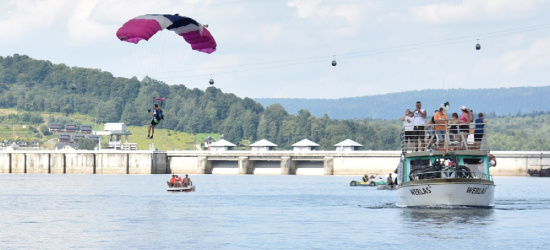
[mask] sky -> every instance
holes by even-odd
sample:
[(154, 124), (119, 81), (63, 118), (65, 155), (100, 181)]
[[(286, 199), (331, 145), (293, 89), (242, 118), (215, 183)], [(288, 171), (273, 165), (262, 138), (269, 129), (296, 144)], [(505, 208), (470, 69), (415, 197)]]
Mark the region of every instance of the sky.
[[(207, 89), (212, 78), (215, 87), (243, 98), (325, 98), (332, 99), (428, 89), (476, 89), (549, 85), (550, 57), (550, 0), (299, 0), (81, 0), (1, 0), (0, 5), (0, 56), (27, 55), (32, 58), (75, 67), (93, 68), (110, 72), (116, 77), (136, 77), (140, 80), (147, 76), (169, 84), (182, 84), (189, 88)], [(149, 40), (133, 44), (118, 40), (115, 33), (126, 21), (143, 14), (177, 14), (192, 18), (207, 26), (219, 45), (212, 55), (194, 51), (183, 39), (171, 31), (161, 31)], [(330, 66), (334, 59), (338, 66)], [(479, 42), (481, 50), (474, 49)]]

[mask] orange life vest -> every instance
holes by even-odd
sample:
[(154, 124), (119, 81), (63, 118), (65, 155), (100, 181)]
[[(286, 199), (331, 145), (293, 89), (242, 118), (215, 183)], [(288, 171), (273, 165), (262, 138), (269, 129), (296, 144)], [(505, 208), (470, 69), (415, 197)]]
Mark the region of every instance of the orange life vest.
[(176, 179), (177, 178), (173, 177), (170, 179), (170, 183), (175, 183)]

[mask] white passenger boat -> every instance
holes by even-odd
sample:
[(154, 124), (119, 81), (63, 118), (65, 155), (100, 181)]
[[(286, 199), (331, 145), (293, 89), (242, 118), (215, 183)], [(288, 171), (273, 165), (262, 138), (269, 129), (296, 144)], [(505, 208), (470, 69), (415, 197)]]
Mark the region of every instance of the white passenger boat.
[[(399, 177), (397, 207), (483, 207), (487, 208), (494, 207), (494, 197), (495, 185), (490, 172), (491, 165), (496, 165), (496, 160), (489, 154), (489, 150), (485, 142), (486, 134), (482, 137), (481, 141), (474, 142), (467, 140), (467, 135), (453, 134), (449, 135), (448, 128), (444, 137), (438, 141), (436, 137), (428, 138), (402, 138), (402, 154), (398, 168)], [(425, 144), (417, 151), (409, 146), (411, 139), (419, 141), (426, 139)]]

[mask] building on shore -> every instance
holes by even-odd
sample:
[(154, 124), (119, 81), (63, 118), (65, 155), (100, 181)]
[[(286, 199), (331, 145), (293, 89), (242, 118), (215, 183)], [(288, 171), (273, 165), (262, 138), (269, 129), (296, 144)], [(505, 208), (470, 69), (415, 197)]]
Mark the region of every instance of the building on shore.
[(209, 150), (212, 151), (225, 151), (232, 150), (236, 145), (224, 139), (221, 139), (211, 144), (210, 145)]
[(334, 145), (336, 147), (336, 151), (354, 151), (359, 149), (357, 148), (364, 146), (350, 139), (347, 139), (343, 141)]
[(249, 145), (251, 151), (271, 151), (275, 149), (278, 145), (271, 142), (265, 139), (263, 139), (261, 140)]
[(320, 145), (307, 139), (304, 139), (292, 145), (293, 149), (293, 151), (315, 151)]

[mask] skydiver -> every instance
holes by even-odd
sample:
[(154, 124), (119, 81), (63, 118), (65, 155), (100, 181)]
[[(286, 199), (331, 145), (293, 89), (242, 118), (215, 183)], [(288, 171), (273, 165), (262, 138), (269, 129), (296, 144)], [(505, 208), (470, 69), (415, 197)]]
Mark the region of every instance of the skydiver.
[(159, 124), (161, 119), (163, 119), (163, 116), (162, 111), (159, 107), (158, 104), (155, 103), (153, 112), (151, 112), (151, 109), (148, 109), (148, 111), (151, 115), (153, 118), (151, 121), (151, 122), (148, 129), (148, 134), (147, 139), (153, 139), (154, 132), (154, 128)]

